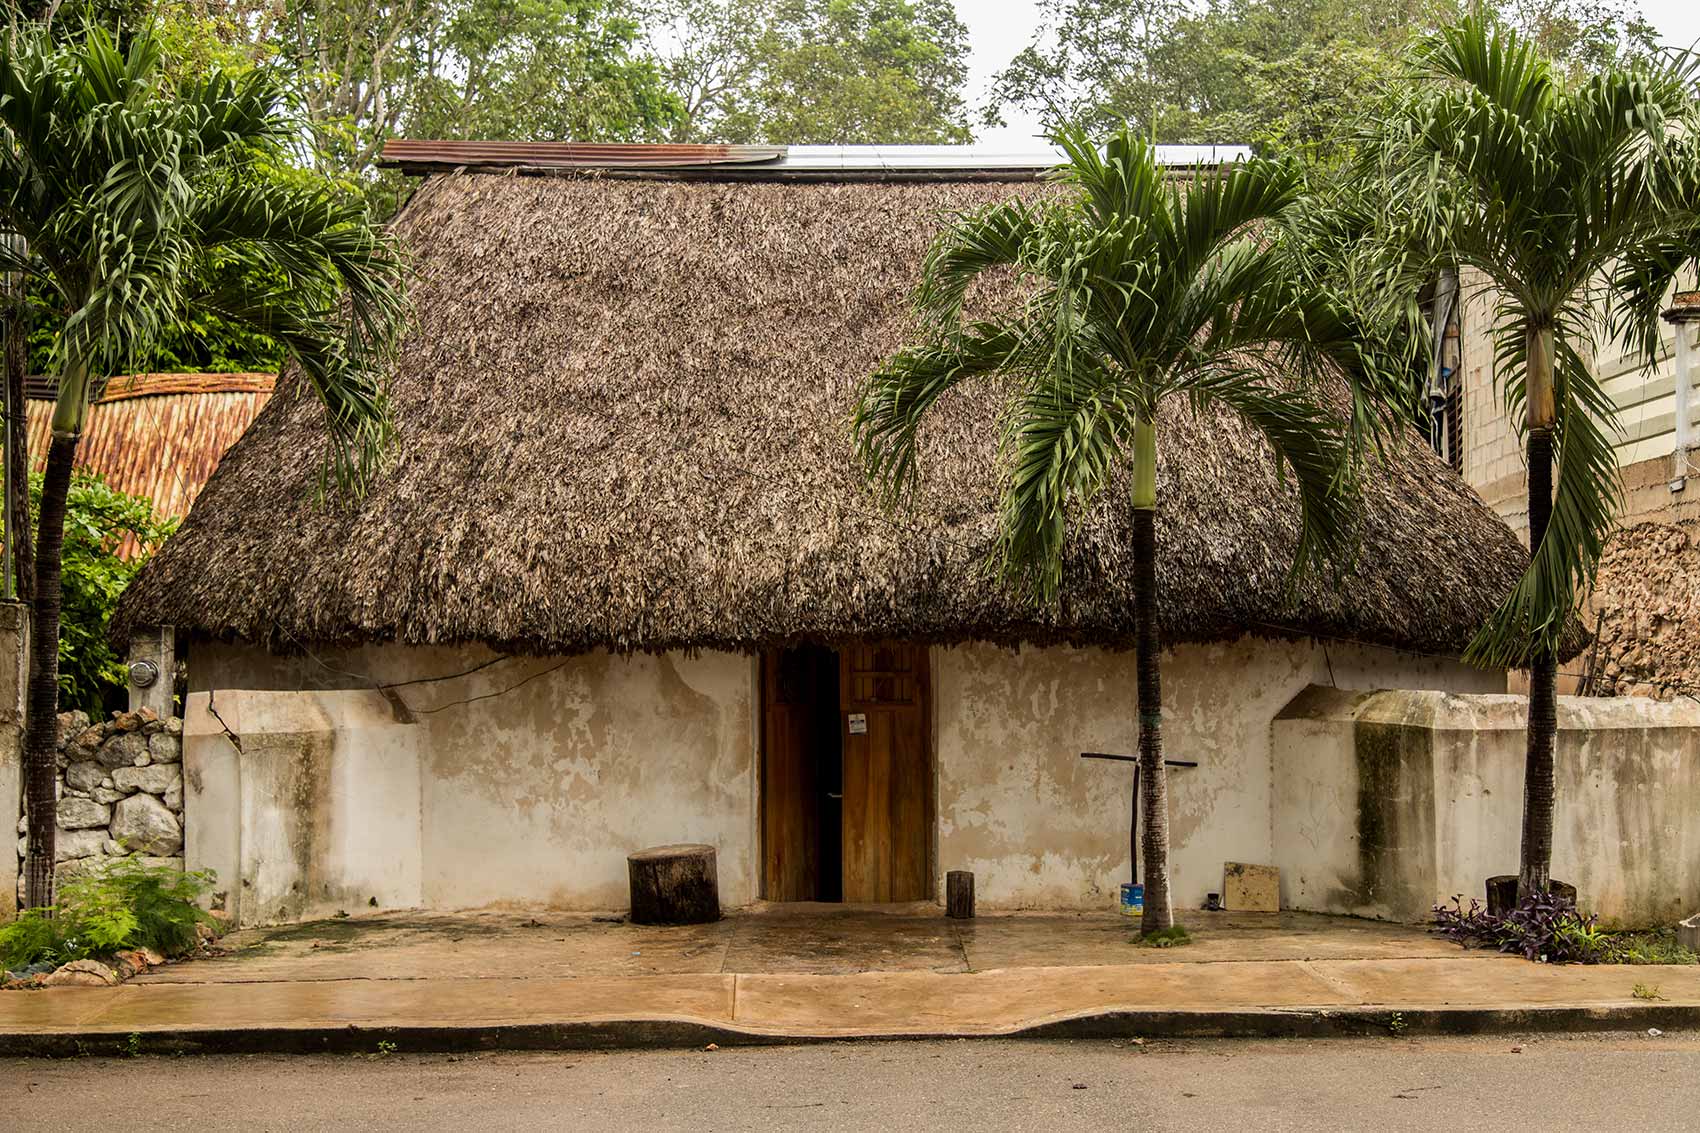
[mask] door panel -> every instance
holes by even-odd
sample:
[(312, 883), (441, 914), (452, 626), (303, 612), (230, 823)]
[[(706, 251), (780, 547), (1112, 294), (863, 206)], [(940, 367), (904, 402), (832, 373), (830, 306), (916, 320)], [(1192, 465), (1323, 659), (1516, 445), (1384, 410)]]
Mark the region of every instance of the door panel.
[[(894, 902), (924, 900), (929, 896), (932, 799), (932, 780), (927, 738), (927, 655), (924, 647), (890, 644), (849, 646), (841, 651), (840, 707), (843, 718), (843, 900), (859, 902)], [(861, 717), (865, 731), (851, 731), (852, 717)]]
[(817, 781), (817, 762), (811, 749), (817, 682), (813, 661), (803, 649), (762, 654), (765, 732), (763, 752), (762, 819), (764, 838), (764, 892), (769, 901), (815, 901), (819, 886), (820, 808), (817, 801), (826, 786)]

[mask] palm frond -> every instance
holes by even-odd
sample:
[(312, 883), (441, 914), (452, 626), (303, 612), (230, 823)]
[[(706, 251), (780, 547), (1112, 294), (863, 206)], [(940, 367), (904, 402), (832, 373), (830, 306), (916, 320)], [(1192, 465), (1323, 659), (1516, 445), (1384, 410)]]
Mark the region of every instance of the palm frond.
[(338, 488), (358, 498), (379, 469), (393, 430), (387, 391), (389, 354), (348, 334), (333, 309), (318, 311), (304, 308), (295, 289), (282, 287), (267, 291), (257, 287), (252, 272), (229, 272), (206, 282), (193, 298), (197, 308), (262, 333), (282, 343), (300, 367), (325, 409), (325, 424), (330, 437), (330, 471)]
[[(16, 30), (0, 46), (0, 227), (23, 234), (29, 245), (28, 270), (54, 290), (70, 313), (55, 340), (53, 364), (61, 374), (114, 373), (147, 354), (166, 328), (205, 311), (268, 333), (287, 348), (324, 404), (332, 451), (330, 469), (341, 486), (358, 491), (368, 482), (390, 430), (384, 376), (406, 316), (406, 264), (394, 243), (362, 210), (324, 189), (288, 187), (261, 176), (259, 166), (295, 129), (275, 75), (262, 70), (235, 79), (215, 72), (171, 92), (161, 83), (159, 44), (150, 30), (132, 36), (122, 52), (106, 32), (92, 30), (79, 45), (57, 46), (41, 28)], [(75, 433), (87, 408), (78, 402), (87, 383), (65, 380), (55, 426)]]
[(1621, 490), (1615, 451), (1605, 430), (1590, 413), (1571, 408), (1563, 413), (1555, 441), (1557, 461), (1552, 514), (1545, 539), (1533, 550), (1529, 567), (1509, 597), (1470, 644), (1465, 660), (1492, 667), (1526, 667), (1537, 655), (1558, 653), (1577, 601), (1594, 575), (1614, 521)]
[(1070, 354), (1064, 366), (1048, 368), (1018, 399), (1008, 443), (1011, 460), (1010, 476), (1004, 496), (998, 558), (1007, 581), (1045, 602), (1053, 600), (1061, 586), (1063, 553), (1069, 518), (1087, 508), (1108, 482), (1121, 459), (1135, 422), (1143, 417), (1134, 382), (1121, 380), (1117, 374), (1091, 365), (1084, 352)]
[[(1172, 395), (1239, 413), (1266, 436), (1300, 485), (1302, 529), (1294, 570), (1347, 555), (1356, 439), (1384, 428), (1384, 379), (1374, 355), (1355, 340), (1357, 325), (1325, 289), (1306, 287), (1284, 245), (1284, 217), (1300, 197), (1302, 181), (1291, 167), (1253, 161), (1207, 175), (1183, 192), (1164, 178), (1149, 143), (1123, 130), (1100, 148), (1079, 131), (1058, 138), (1070, 161), (1054, 175), (1079, 190), (1071, 197), (1044, 206), (1002, 205), (969, 214), (942, 232), (928, 258), (920, 293), (929, 321), (927, 342), (896, 355), (864, 382), (854, 424), (862, 471), (888, 503), (915, 482), (920, 429), (945, 394), (972, 378), (1000, 376), (996, 394), (1011, 398), (1002, 450), (1007, 478), (993, 563), (1008, 583), (1042, 601), (1054, 600), (1061, 585), (1067, 531), (1126, 463), (1135, 432), (1158, 421), (1161, 403)], [(971, 279), (991, 265), (1013, 265), (1030, 286), (998, 316), (964, 327), (959, 325), (962, 297)], [(1303, 393), (1304, 386), (1344, 379), (1354, 398), (1346, 414)]]
[(1304, 188), (1300, 171), (1290, 163), (1255, 160), (1205, 172), (1183, 190), (1174, 187), (1179, 221), (1173, 228), (1165, 251), (1168, 264), (1180, 279), (1203, 269), (1225, 244), (1244, 238), (1255, 230), (1280, 218), (1298, 201)]
[(914, 485), (919, 434), (924, 419), (946, 394), (964, 381), (1017, 371), (1030, 363), (1031, 335), (1018, 324), (976, 323), (947, 333), (933, 341), (895, 356), (863, 382), (851, 423), (857, 452), (864, 475), (886, 501), (893, 502)]
[(914, 303), (925, 321), (940, 327), (958, 321), (967, 291), (977, 277), (992, 268), (1016, 265), (1020, 261), (1023, 246), (1038, 225), (1038, 208), (1017, 200), (994, 205), (954, 218), (927, 252)]
[(1196, 412), (1212, 404), (1226, 408), (1265, 437), (1284, 469), (1291, 472), (1298, 491), (1301, 523), (1289, 580), (1294, 583), (1305, 570), (1332, 567), (1342, 573), (1350, 563), (1356, 540), (1357, 489), (1348, 460), (1348, 450), (1334, 414), (1301, 392), (1274, 388), (1259, 370), (1228, 365), (1211, 365), (1186, 386)]
[(1554, 96), (1555, 79), (1550, 62), (1538, 52), (1530, 40), (1493, 18), (1476, 15), (1443, 27), (1418, 46), (1417, 61), (1437, 75), (1459, 81), (1479, 93), (1494, 106), (1521, 120), (1538, 118)]

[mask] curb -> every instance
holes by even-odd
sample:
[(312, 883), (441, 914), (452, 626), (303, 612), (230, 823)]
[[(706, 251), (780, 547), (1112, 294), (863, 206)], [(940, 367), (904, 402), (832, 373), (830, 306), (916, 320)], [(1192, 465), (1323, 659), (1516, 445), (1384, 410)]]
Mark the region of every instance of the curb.
[(0, 1032), (0, 1057), (134, 1056), (140, 1054), (363, 1054), (553, 1050), (693, 1049), (712, 1043), (725, 1047), (818, 1044), (846, 1042), (981, 1039), (1051, 1040), (1132, 1038), (1203, 1039), (1396, 1037), (1636, 1030), (1700, 1030), (1700, 1006), (1644, 1005), (1507, 1008), (1354, 1007), (1323, 1009), (1208, 1011), (1112, 1011), (1039, 1022), (1004, 1030), (864, 1032), (769, 1032), (685, 1019), (637, 1019), (506, 1025), (384, 1027), (369, 1025), (197, 1029), (163, 1028), (132, 1031)]

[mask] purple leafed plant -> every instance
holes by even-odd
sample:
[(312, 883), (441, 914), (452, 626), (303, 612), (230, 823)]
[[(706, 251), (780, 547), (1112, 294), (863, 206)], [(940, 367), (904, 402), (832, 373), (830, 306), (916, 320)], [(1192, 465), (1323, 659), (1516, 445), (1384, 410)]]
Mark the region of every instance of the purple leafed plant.
[(1517, 953), (1532, 961), (1588, 963), (1611, 962), (1616, 946), (1609, 935), (1598, 929), (1596, 914), (1580, 914), (1572, 901), (1543, 891), (1522, 897), (1517, 906), (1502, 916), (1491, 913), (1473, 898), (1465, 909), (1461, 897), (1454, 897), (1450, 905), (1434, 905), (1434, 931), (1466, 948), (1491, 947), (1505, 953)]

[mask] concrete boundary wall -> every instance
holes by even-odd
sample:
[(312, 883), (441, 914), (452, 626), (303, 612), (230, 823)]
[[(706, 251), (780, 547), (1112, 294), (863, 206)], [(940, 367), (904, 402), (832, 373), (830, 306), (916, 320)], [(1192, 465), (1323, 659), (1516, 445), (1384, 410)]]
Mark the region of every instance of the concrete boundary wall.
[[(1282, 709), (1272, 725), (1275, 861), (1281, 867), (1284, 907), (1414, 922), (1426, 919), (1432, 905), (1456, 894), (1481, 897), (1487, 876), (1517, 872), (1527, 707), (1522, 697), (1407, 691), (1354, 692), (1313, 686)], [(1667, 924), (1700, 908), (1700, 705), (1688, 702), (1562, 697), (1559, 703), (1554, 876), (1577, 885), (1583, 905), (1614, 926)]]
[[(1136, 753), (1135, 654), (1092, 648), (1008, 649), (976, 644), (934, 651), (939, 789), (939, 867), (975, 871), (978, 901), (984, 909), (1111, 909), (1127, 873), (1132, 770), (1128, 764), (1081, 759), (1080, 752)], [(1237, 641), (1173, 647), (1163, 653), (1164, 740), (1167, 757), (1198, 764), (1169, 772), (1171, 884), (1176, 908), (1197, 908), (1222, 887), (1224, 862), (1272, 862), (1270, 721), (1294, 695), (1315, 682), (1332, 681), (1349, 688), (1418, 687), (1474, 692), (1504, 688), (1503, 675), (1441, 660), (1363, 646), (1244, 637)]]
[[(0, 601), (0, 814), (6, 815), (8, 822), (16, 823), (19, 837), (23, 836), (23, 754), (29, 666), (28, 657), (28, 608), (21, 602)], [(0, 854), (0, 920), (11, 919), (19, 908), (17, 891), (21, 875), (19, 856), (11, 852)]]

